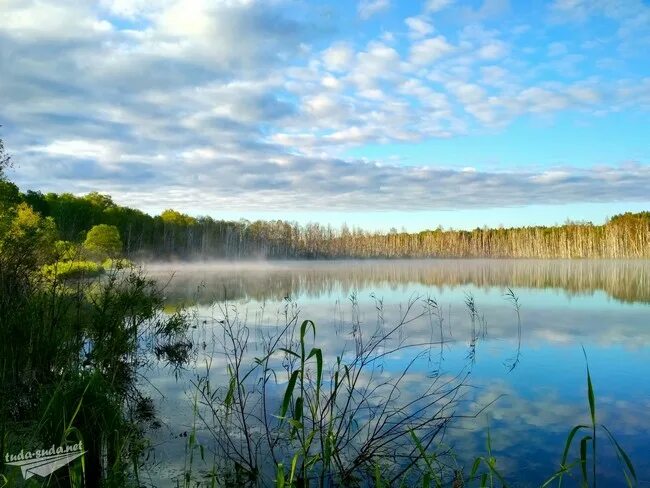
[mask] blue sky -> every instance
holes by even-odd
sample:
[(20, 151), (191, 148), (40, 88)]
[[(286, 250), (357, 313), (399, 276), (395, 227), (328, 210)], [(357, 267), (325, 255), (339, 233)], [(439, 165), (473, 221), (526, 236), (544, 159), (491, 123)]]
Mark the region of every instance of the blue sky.
[(326, 1), (255, 0), (102, 0), (98, 2), (9, 0), (2, 5), (5, 20), (0, 26), (0, 133), (18, 165), (10, 176), (25, 190), (111, 193), (117, 202), (156, 213), (170, 206), (191, 214), (234, 219), (274, 218), (362, 226), (370, 229), (503, 226), (562, 223), (567, 219), (601, 221), (618, 212), (650, 209), (650, 58), (650, 3), (642, 0), (563, 0), (526, 2), (502, 0), (399, 2), (395, 0)]

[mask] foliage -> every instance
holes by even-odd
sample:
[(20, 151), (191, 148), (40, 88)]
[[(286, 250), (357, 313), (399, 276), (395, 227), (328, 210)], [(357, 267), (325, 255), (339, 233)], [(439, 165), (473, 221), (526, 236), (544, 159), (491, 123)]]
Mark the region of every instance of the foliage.
[[(198, 376), (192, 400), (193, 422), (186, 448), (186, 460), (182, 486), (272, 486), (295, 488), (310, 486), (327, 487), (395, 486), (504, 488), (511, 486), (493, 451), (491, 429), (487, 429), (486, 454), (477, 456), (465, 465), (458, 465), (457, 452), (442, 443), (445, 426), (454, 419), (457, 394), (463, 388), (464, 376), (442, 383), (435, 377), (422, 398), (411, 399), (402, 383), (413, 362), (384, 383), (375, 379), (374, 359), (409, 348), (407, 343), (392, 344), (391, 333), (410, 321), (407, 314), (396, 327), (384, 335), (355, 339), (358, 350), (347, 363), (340, 355), (328, 368), (323, 350), (312, 345), (316, 338), (316, 325), (307, 319), (298, 325), (294, 315), (279, 333), (265, 338), (262, 357), (255, 357), (250, 366), (247, 357), (248, 329), (239, 322), (234, 309), (224, 313), (222, 325), (229, 380), (222, 387), (211, 385), (210, 363), (204, 376)], [(595, 393), (587, 364), (587, 397), (591, 424), (577, 426), (570, 430), (558, 470), (543, 483), (542, 488), (561, 486), (564, 477), (570, 476), (583, 488), (596, 488), (598, 479), (596, 434), (599, 427), (605, 433), (621, 465), (621, 480), (629, 487), (637, 486), (638, 482), (632, 461), (608, 428), (597, 425)], [(208, 449), (214, 454), (211, 470), (193, 473), (197, 455), (205, 464)], [(212, 437), (214, 446), (199, 441), (200, 424)], [(580, 432), (578, 460), (569, 462), (569, 455)], [(510, 289), (508, 294), (519, 319), (519, 302)], [(276, 403), (273, 398), (274, 385), (282, 385), (283, 391)], [(366, 356), (376, 346), (380, 347), (381, 354)], [(277, 411), (268, 409), (278, 403)], [(470, 308), (470, 315), (476, 314), (475, 308)]]
[(0, 212), (5, 211), (5, 212), (19, 204), (21, 201), (21, 196), (18, 187), (14, 184), (12, 182), (6, 181), (0, 178)]
[(132, 267), (135, 265), (130, 260), (122, 258), (108, 258), (102, 262), (101, 266), (107, 271), (113, 269), (119, 270)]
[[(454, 408), (465, 390), (466, 369), (453, 377), (431, 376), (427, 386), (414, 397), (406, 393), (412, 367), (430, 353), (430, 347), (440, 348), (439, 342), (413, 343), (401, 339), (407, 324), (436, 311), (415, 297), (405, 308), (397, 324), (390, 325), (379, 321), (376, 330), (365, 336), (356, 318), (352, 325), (353, 346), (334, 359), (328, 358), (316, 344), (317, 330), (312, 321), (298, 322), (297, 315), (289, 312), (286, 323), (277, 332), (264, 335), (260, 356), (250, 358), (248, 328), (241, 323), (235, 311), (223, 308), (223, 319), (218, 321), (222, 328), (226, 365), (230, 380), (223, 388), (211, 384), (209, 363), (206, 373), (198, 378), (196, 384), (195, 416), (212, 436), (215, 464), (210, 476), (219, 485), (256, 486), (363, 486), (379, 466), (387, 487), (418, 477), (414, 467), (421, 458), (411, 440), (413, 432), (423, 439), (425, 449), (438, 446), (447, 425), (454, 419)], [(384, 362), (390, 354), (411, 356), (403, 370), (394, 374), (383, 374)], [(285, 385), (279, 403), (274, 400), (275, 385)], [(189, 472), (185, 477), (187, 487), (196, 481)]]
[(43, 276), (49, 279), (89, 278), (98, 276), (104, 272), (104, 267), (92, 261), (58, 261), (54, 263), (43, 265), (41, 272)]
[(162, 212), (160, 216), (161, 220), (166, 224), (169, 224), (179, 226), (191, 226), (197, 223), (196, 219), (189, 216), (181, 213), (172, 209), (167, 209)]
[(54, 252), (55, 260), (60, 261), (73, 261), (81, 258), (82, 253), (80, 247), (74, 243), (67, 241), (59, 240), (54, 243)]
[(100, 256), (115, 257), (122, 251), (122, 243), (119, 231), (115, 226), (104, 224), (100, 224), (93, 227), (88, 232), (84, 244), (85, 249)]
[[(144, 430), (155, 423), (151, 400), (141, 394), (134, 379), (150, 361), (142, 345), (147, 343), (158, 349), (174, 351), (177, 343), (192, 347), (185, 338), (186, 322), (181, 311), (171, 318), (161, 314), (163, 299), (159, 289), (136, 269), (111, 270), (100, 280), (62, 282), (60, 274), (43, 281), (34, 271), (27, 275), (14, 273), (15, 267), (5, 259), (0, 269), (0, 284), (5, 292), (0, 297), (0, 355), (3, 359), (0, 369), (2, 388), (0, 395), (0, 454), (71, 441), (70, 436), (83, 440), (87, 453), (84, 457), (84, 476), (91, 486), (103, 478), (105, 486), (122, 486), (137, 473), (142, 454), (148, 449)], [(159, 359), (165, 363), (188, 359), (184, 357), (159, 355)], [(70, 473), (58, 473), (52, 486), (58, 486)], [(14, 477), (20, 474), (0, 466), (0, 473)]]
[[(187, 323), (181, 310), (169, 318), (162, 313), (163, 292), (137, 268), (123, 267), (121, 262), (109, 262), (110, 270), (99, 279), (85, 279), (104, 269), (97, 263), (69, 260), (78, 256), (78, 245), (58, 239), (55, 220), (23, 202), (0, 207), (0, 413), (0, 486), (40, 486), (40, 481), (31, 479), (23, 483), (20, 471), (5, 465), (5, 454), (82, 441), (86, 452), (80, 462), (73, 463), (47, 479), (47, 486), (57, 487), (141, 485), (137, 479), (141, 456), (148, 447), (143, 431), (156, 423), (151, 400), (140, 392), (135, 379), (152, 360), (144, 346), (177, 352), (170, 362), (187, 359), (178, 355), (175, 344), (190, 345), (185, 337)], [(163, 354), (158, 357), (167, 364), (167, 357)], [(81, 275), (84, 279), (69, 279)]]
[[(575, 425), (568, 434), (559, 469), (541, 488), (545, 488), (557, 479), (557, 488), (561, 488), (564, 476), (571, 474), (577, 466), (580, 470), (580, 486), (587, 488), (596, 488), (597, 482), (597, 468), (598, 462), (597, 449), (597, 440), (598, 426), (602, 429), (611, 443), (619, 462), (626, 485), (630, 488), (637, 486), (638, 482), (633, 464), (627, 454), (610, 431), (605, 425), (597, 425), (595, 393), (584, 347), (583, 350), (585, 356), (587, 379), (587, 395), (590, 417), (590, 425)], [(568, 461), (569, 454), (577, 435), (584, 433), (579, 444), (579, 459), (572, 462)], [(589, 454), (591, 454), (591, 463), (589, 463)], [(589, 446), (592, 451), (589, 453)]]
[(4, 142), (0, 137), (0, 181), (5, 179), (4, 173), (5, 169), (11, 165), (11, 159), (10, 155), (6, 151), (4, 146)]
[(19, 263), (26, 268), (32, 267), (39, 262), (46, 262), (50, 260), (53, 253), (52, 244), (56, 237), (56, 227), (52, 218), (43, 218), (26, 204), (22, 203), (0, 215), (0, 255), (0, 261), (4, 260)]
[(284, 221), (229, 221), (203, 217), (195, 218), (169, 208), (154, 218), (138, 210), (116, 205), (109, 196), (95, 193), (80, 197), (68, 193), (44, 195), (29, 191), (20, 197), (42, 215), (54, 218), (62, 239), (80, 243), (88, 231), (98, 224), (117, 226), (121, 236), (124, 251), (127, 256), (142, 256), (196, 258), (230, 258), (253, 257), (286, 258), (327, 258), (476, 257), (583, 258), (650, 258), (650, 219), (647, 212), (629, 213), (613, 217), (604, 225), (568, 221), (562, 225), (547, 227), (501, 228), (479, 228), (469, 231), (437, 228), (416, 233), (396, 232), (370, 232), (344, 226), (339, 229), (317, 224), (300, 225)]

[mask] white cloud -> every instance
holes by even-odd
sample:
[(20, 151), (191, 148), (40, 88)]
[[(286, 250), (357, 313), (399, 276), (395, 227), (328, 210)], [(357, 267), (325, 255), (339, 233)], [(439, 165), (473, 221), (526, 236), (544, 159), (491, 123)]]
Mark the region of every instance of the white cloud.
[(306, 103), (307, 108), (317, 117), (326, 117), (338, 111), (339, 102), (334, 97), (324, 94), (319, 94), (307, 100)]
[(510, 0), (483, 0), (479, 7), (475, 9), (469, 6), (464, 6), (461, 10), (460, 14), (465, 21), (469, 23), (481, 23), (488, 19), (491, 19), (502, 15), (509, 11), (511, 7), (510, 4)]
[(99, 36), (111, 30), (111, 23), (97, 19), (91, 10), (82, 4), (76, 9), (72, 9), (70, 5), (63, 1), (59, 4), (52, 3), (17, 2), (13, 5), (3, 6), (3, 18), (0, 30), (5, 32), (12, 37), (29, 41), (39, 40), (44, 41), (70, 41), (87, 39)]
[(467, 104), (473, 104), (483, 101), (486, 96), (485, 90), (476, 84), (464, 83), (452, 83), (449, 87), (451, 91), (455, 94), (462, 103)]
[(483, 78), (483, 83), (487, 85), (498, 87), (502, 86), (508, 82), (509, 76), (508, 71), (501, 67), (494, 65), (489, 66), (485, 66), (480, 69)]
[(410, 61), (419, 65), (427, 65), (447, 55), (453, 51), (453, 46), (447, 42), (444, 36), (435, 36), (437, 37), (430, 38), (420, 41), (415, 42), (411, 47), (410, 52)]
[(373, 89), (377, 88), (377, 84), (382, 80), (394, 78), (400, 70), (402, 61), (398, 52), (393, 48), (383, 43), (374, 41), (367, 46), (366, 50), (357, 53), (353, 69), (349, 72), (349, 79), (361, 89)]
[(478, 57), (484, 60), (495, 60), (503, 57), (507, 55), (509, 51), (509, 48), (507, 44), (501, 41), (492, 41), (480, 47), (477, 52)]
[(365, 20), (376, 14), (387, 10), (390, 6), (390, 0), (360, 0), (358, 6), (358, 13), (361, 18)]
[(520, 104), (522, 109), (529, 112), (536, 113), (555, 112), (566, 108), (570, 105), (570, 100), (562, 94), (538, 87), (532, 87), (524, 90), (517, 96), (516, 101)]
[(409, 29), (411, 36), (415, 38), (424, 37), (432, 33), (434, 29), (432, 24), (421, 17), (408, 17), (405, 21)]
[(367, 89), (358, 91), (357, 94), (362, 97), (374, 100), (383, 100), (385, 97), (383, 92), (379, 89), (374, 88), (376, 89)]
[(566, 181), (571, 178), (571, 174), (565, 170), (556, 170), (552, 171), (546, 171), (540, 174), (531, 176), (530, 180), (536, 183), (547, 184), (555, 184), (560, 183)]
[(107, 142), (73, 139), (71, 140), (55, 140), (44, 146), (36, 146), (31, 149), (34, 151), (41, 152), (51, 156), (63, 156), (84, 159), (93, 159), (103, 161), (119, 159), (119, 155), (112, 147), (112, 141)]
[(454, 0), (427, 0), (425, 4), (425, 10), (429, 12), (434, 13), (442, 10), (446, 8), (452, 4)]
[(347, 70), (350, 68), (354, 58), (354, 52), (349, 44), (342, 43), (338, 43), (326, 49), (323, 53), (323, 61), (327, 69), (334, 71), (342, 71)]
[(339, 90), (343, 87), (343, 83), (338, 79), (332, 76), (328, 75), (324, 77), (323, 77), (321, 81), (321, 84), (325, 87), (329, 89), (335, 90)]
[[(584, 62), (561, 53), (560, 46), (549, 45), (549, 53), (560, 55), (542, 65), (534, 61), (547, 48), (541, 44), (533, 54), (522, 36), (515, 43), (509, 32), (473, 26), (440, 25), (446, 36), (435, 33), (427, 15), (406, 18), (406, 28), (369, 36), (343, 35), (320, 17), (310, 17), (311, 5), (250, 0), (137, 2), (106, 0), (99, 9), (73, 1), (43, 2), (8, 2), (4, 17), (12, 21), (0, 23), (0, 104), (3, 108), (3, 130), (19, 165), (15, 176), (26, 189), (87, 191), (99, 188), (137, 199), (131, 186), (136, 185), (142, 202), (162, 193), (184, 208), (201, 202), (236, 209), (264, 207), (280, 210), (307, 200), (304, 188), (323, 187), (315, 205), (359, 209), (372, 202), (373, 208), (451, 208), (455, 206), (506, 205), (503, 195), (512, 194), (514, 204), (525, 204), (526, 197), (538, 203), (640, 198), (649, 178), (643, 167), (612, 167), (603, 171), (561, 168), (570, 176), (556, 183), (562, 187), (551, 192), (548, 174), (521, 169), (507, 173), (396, 166), (386, 161), (358, 161), (339, 157), (350, 146), (459, 137), (477, 130), (499, 130), (526, 113), (548, 118), (567, 109), (589, 114), (628, 109), (650, 110), (650, 78), (632, 75), (626, 79), (579, 75)], [(544, 79), (552, 71), (575, 78), (562, 82)], [(460, 186), (467, 191), (460, 205), (452, 189)], [(451, 3), (438, 1), (427, 5), (437, 12)], [(412, 196), (389, 189), (412, 188)], [(624, 68), (630, 65), (622, 54), (616, 58)], [(591, 48), (597, 52), (612, 47), (606, 43)], [(111, 24), (114, 15), (129, 21)]]
[(567, 89), (567, 94), (575, 99), (577, 102), (587, 104), (596, 104), (600, 102), (602, 98), (601, 94), (592, 87), (582, 86), (572, 86)]

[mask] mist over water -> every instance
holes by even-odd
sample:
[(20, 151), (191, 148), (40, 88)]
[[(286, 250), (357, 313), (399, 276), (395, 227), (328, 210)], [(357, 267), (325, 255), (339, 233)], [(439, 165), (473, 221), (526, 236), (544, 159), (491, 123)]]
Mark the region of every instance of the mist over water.
[(315, 297), (329, 293), (333, 286), (346, 292), (380, 286), (420, 286), (440, 288), (455, 288), (469, 285), (487, 289), (494, 287), (554, 290), (569, 295), (585, 295), (603, 291), (608, 297), (624, 302), (650, 303), (650, 261), (640, 260), (549, 260), (457, 259), (425, 260), (404, 260), (289, 261), (223, 261), (159, 263), (150, 263), (145, 266), (149, 273), (161, 279), (173, 276), (173, 283), (169, 290), (170, 294), (186, 298), (189, 291), (201, 283), (205, 285), (195, 298), (202, 304), (226, 299), (279, 299), (289, 296), (304, 296)]
[[(350, 345), (352, 321), (356, 314), (362, 330), (369, 334), (381, 324), (396, 323), (410, 301), (417, 309), (428, 297), (436, 300), (442, 310), (443, 326), (423, 319), (407, 324), (402, 340), (416, 342), (441, 337), (443, 345), (435, 350), (413, 352), (423, 354), (410, 372), (408, 395), (415, 395), (435, 375), (453, 375), (464, 369), (471, 372), (468, 390), (457, 408), (469, 417), (452, 422), (443, 441), (455, 447), (462, 465), (472, 455), (484, 454), (488, 424), (499, 466), (516, 486), (538, 486), (558, 465), (568, 430), (574, 425), (587, 422), (586, 377), (582, 345), (587, 353), (597, 397), (598, 422), (610, 427), (634, 461), (639, 481), (650, 481), (650, 458), (646, 450), (650, 427), (650, 306), (650, 261), (531, 260), (429, 260), (347, 261), (291, 261), (164, 263), (146, 264), (147, 273), (166, 284), (165, 294), (170, 311), (181, 305), (189, 306), (197, 320), (194, 341), (204, 346), (193, 366), (176, 378), (167, 370), (152, 372), (150, 379), (160, 390), (158, 403), (165, 427), (155, 434), (157, 467), (151, 476), (171, 480), (185, 444), (176, 436), (189, 428), (191, 408), (191, 379), (203, 369), (207, 357), (213, 361), (212, 382), (227, 381), (221, 352), (212, 344), (219, 333), (215, 325), (201, 326), (227, 309), (236, 310), (241, 321), (251, 328), (251, 359), (260, 353), (257, 339), (281, 323), (288, 312), (298, 313), (301, 320), (312, 319), (318, 326), (317, 342), (329, 363)], [(616, 486), (621, 480), (613, 451), (602, 456), (603, 486)], [(466, 304), (469, 297), (475, 302), (482, 335), (470, 355), (474, 335)], [(402, 354), (386, 358), (383, 374), (396, 374), (412, 359)], [(511, 301), (504, 295), (509, 287), (515, 292), (521, 306), (521, 329)], [(472, 415), (489, 404), (488, 408), (474, 419)]]

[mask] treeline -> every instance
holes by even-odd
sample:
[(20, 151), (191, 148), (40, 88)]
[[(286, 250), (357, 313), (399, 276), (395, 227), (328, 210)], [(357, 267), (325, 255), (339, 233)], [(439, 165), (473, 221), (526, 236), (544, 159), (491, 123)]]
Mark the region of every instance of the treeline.
[(94, 193), (79, 197), (68, 193), (58, 194), (29, 191), (22, 195), (13, 184), (5, 182), (2, 198), (26, 203), (44, 217), (52, 217), (63, 241), (81, 242), (93, 227), (102, 223), (119, 228), (125, 255), (131, 258), (227, 259), (250, 258), (335, 258), (466, 257), (523, 258), (650, 258), (650, 212), (626, 213), (612, 217), (603, 226), (586, 222), (573, 222), (551, 227), (535, 226), (519, 228), (478, 228), (470, 231), (437, 229), (413, 233), (391, 231), (387, 233), (371, 232), (345, 226), (338, 229), (318, 224), (301, 225), (285, 221), (229, 221), (203, 217), (194, 218), (174, 210), (166, 210), (156, 217), (137, 210), (115, 204), (110, 196)]

